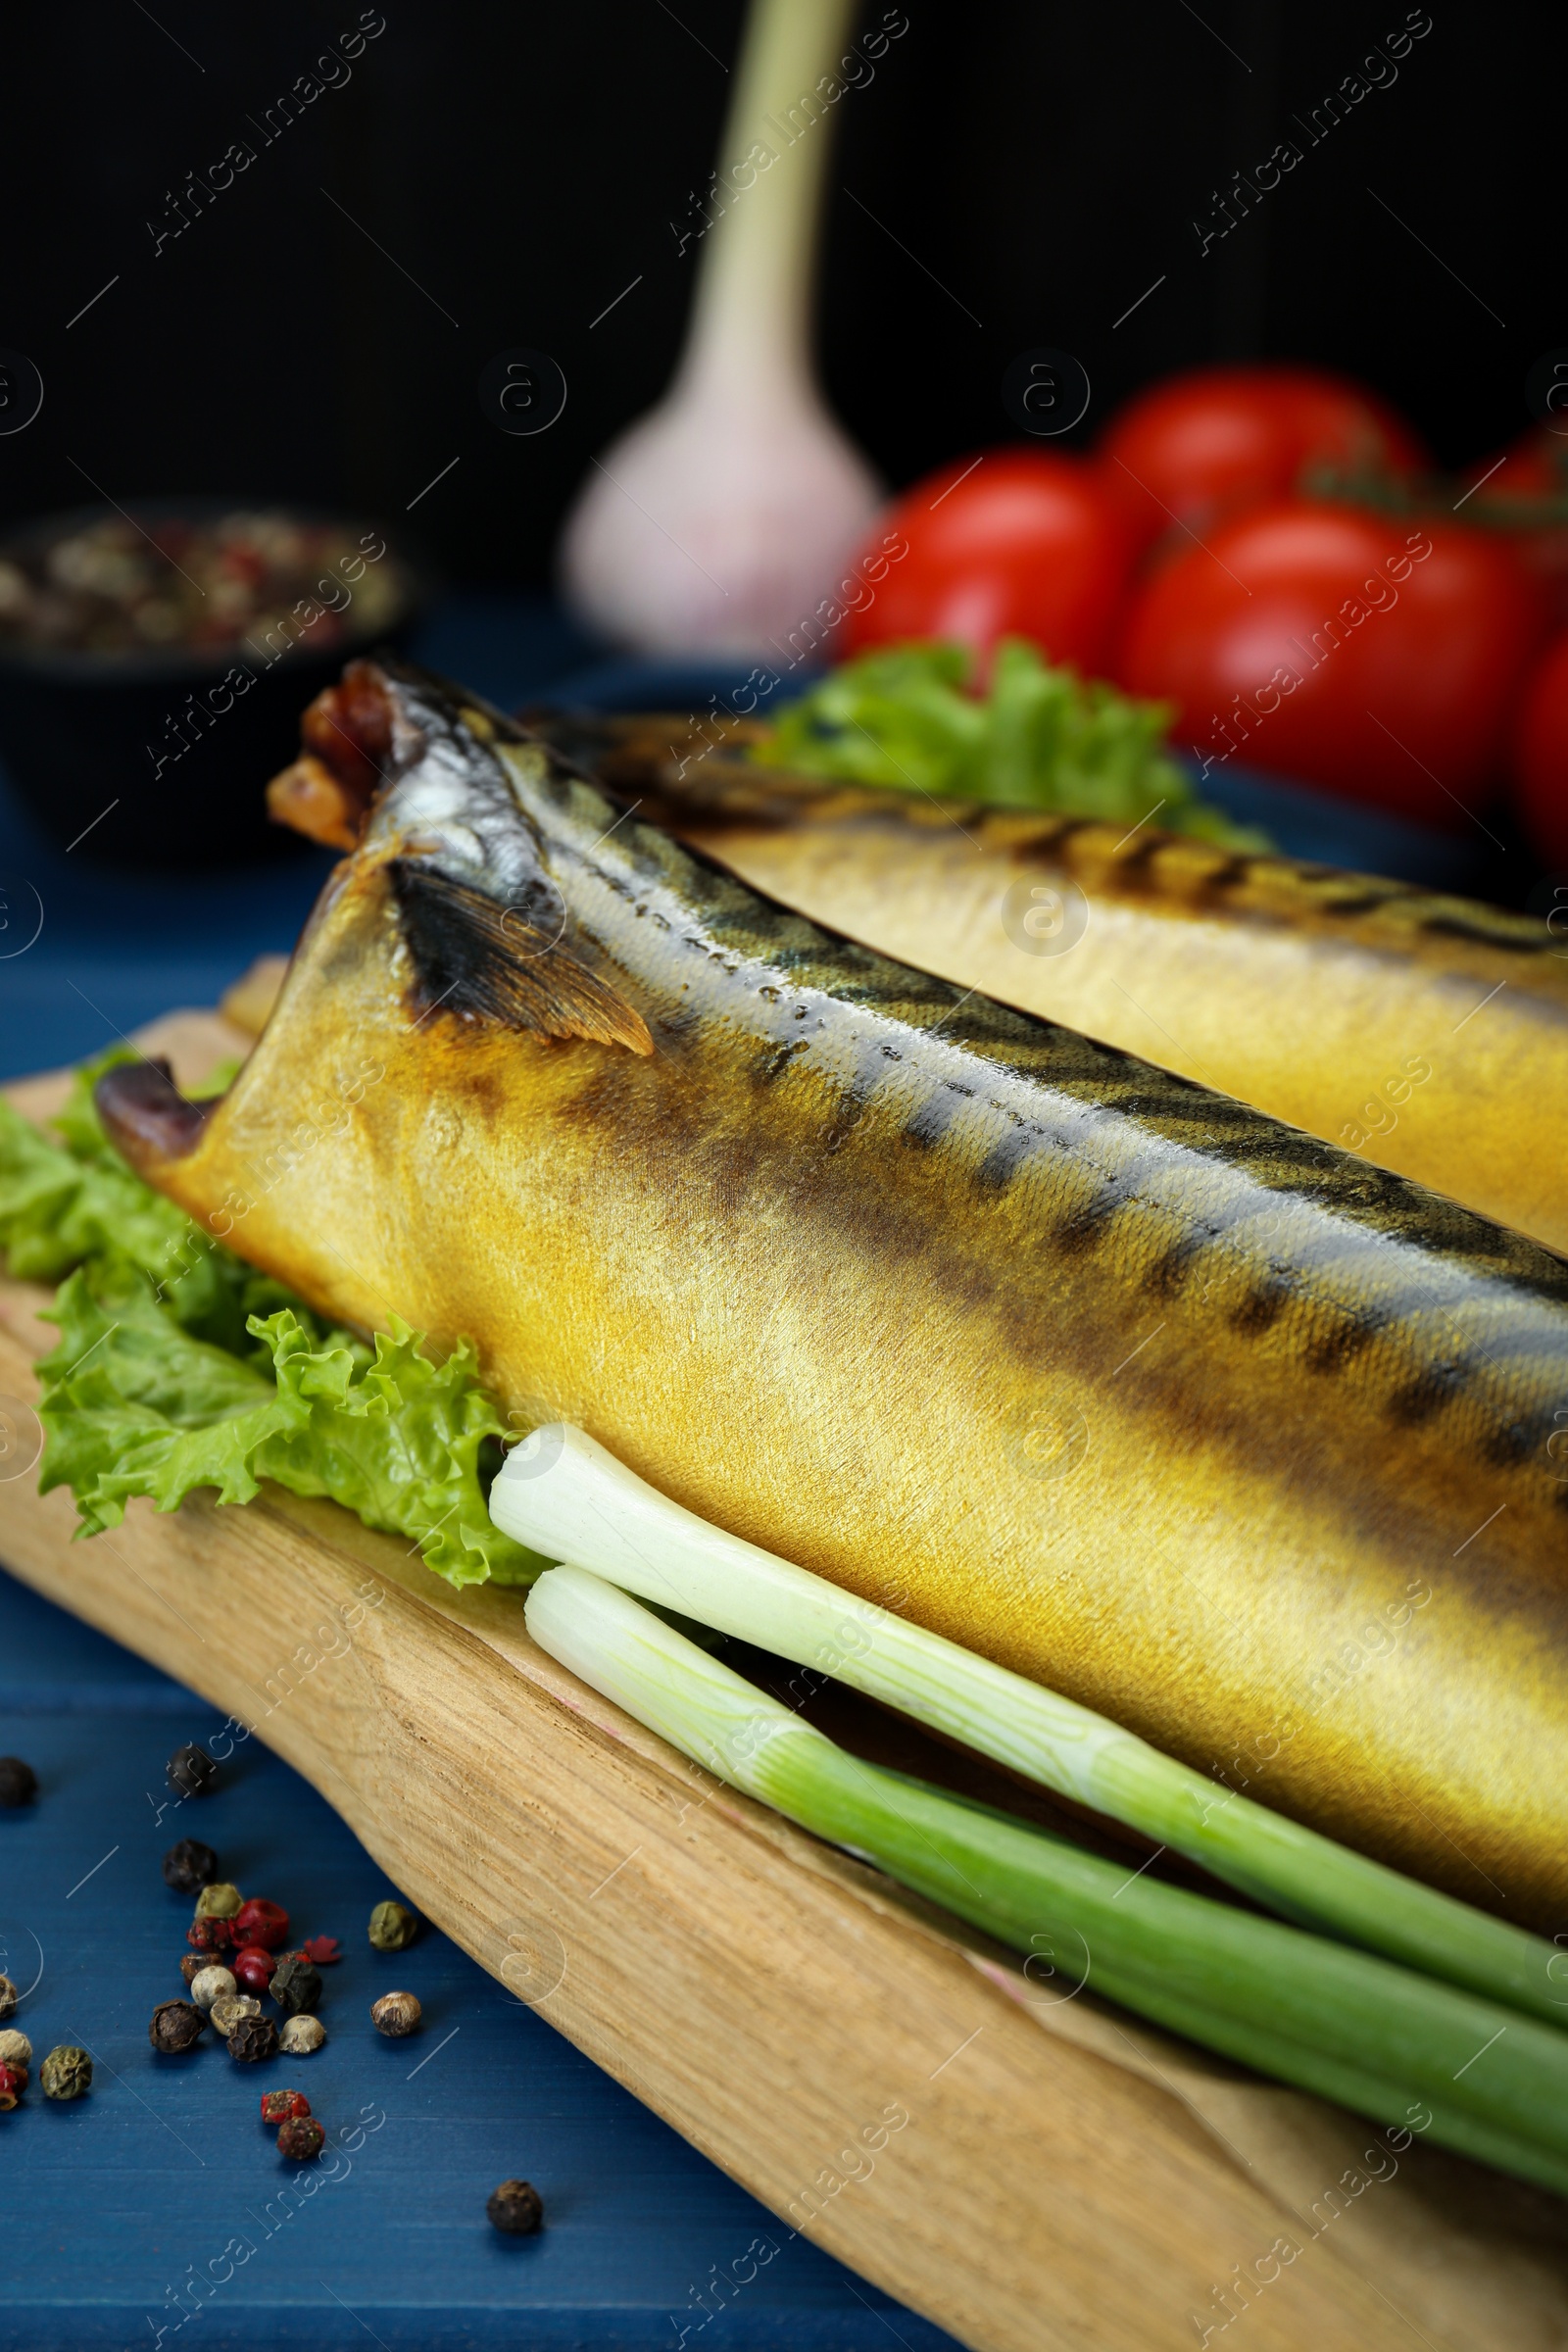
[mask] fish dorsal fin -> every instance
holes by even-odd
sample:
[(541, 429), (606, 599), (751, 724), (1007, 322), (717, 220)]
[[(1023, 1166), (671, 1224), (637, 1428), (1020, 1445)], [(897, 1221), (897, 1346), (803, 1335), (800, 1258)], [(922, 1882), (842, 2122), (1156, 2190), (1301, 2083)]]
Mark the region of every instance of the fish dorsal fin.
[(388, 860), (385, 869), (398, 910), (402, 937), (416, 970), (417, 993), (426, 1006), (549, 1037), (620, 1045), (641, 1055), (653, 1053), (653, 1041), (642, 1015), (613, 989), (564, 948), (559, 931), (542, 928), (525, 914), (450, 876), (422, 858), (403, 857)]

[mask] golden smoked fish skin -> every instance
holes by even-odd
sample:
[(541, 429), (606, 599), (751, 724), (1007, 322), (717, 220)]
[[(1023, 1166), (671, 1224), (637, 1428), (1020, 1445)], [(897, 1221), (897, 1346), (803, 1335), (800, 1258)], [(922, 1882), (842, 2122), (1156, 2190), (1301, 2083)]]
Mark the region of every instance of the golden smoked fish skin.
[(685, 719), (544, 723), (579, 759), (755, 888), (873, 948), (1191, 1076), (1568, 1251), (1568, 897), (1560, 926), (1408, 885), (1271, 857), (1235, 855), (1189, 837), (1064, 817), (1018, 814), (792, 776), (691, 742)]
[[(386, 706), (372, 760), (387, 778), (312, 917), (256, 1052), (216, 1106), (185, 1105), (152, 1065), (124, 1065), (99, 1082), (103, 1116), (131, 1162), (220, 1236), (329, 1312), (370, 1327), (397, 1313), (446, 1347), (466, 1334), (518, 1425), (565, 1416), (684, 1505), (1102, 1710), (1223, 1781), (1523, 1923), (1568, 1927), (1568, 1264), (1533, 1243), (1201, 1086), (823, 933), (641, 822), (482, 708), (413, 674), (359, 665), (356, 709)], [(328, 790), (326, 766), (307, 761), (306, 795)]]

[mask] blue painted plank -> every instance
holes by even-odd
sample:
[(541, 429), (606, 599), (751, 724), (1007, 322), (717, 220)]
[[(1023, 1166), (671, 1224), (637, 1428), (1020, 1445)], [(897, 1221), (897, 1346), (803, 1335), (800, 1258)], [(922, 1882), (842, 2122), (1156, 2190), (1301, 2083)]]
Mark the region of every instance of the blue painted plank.
[[(374, 1953), (365, 1933), (371, 1905), (395, 1890), (320, 1796), (256, 1740), (239, 1749), (213, 1796), (177, 1802), (164, 1784), (165, 1759), (184, 1739), (212, 1740), (220, 1725), (208, 1706), (0, 1573), (0, 1651), (7, 1683), (25, 1688), (34, 1666), (60, 1704), (0, 1719), (0, 1749), (25, 1755), (42, 1783), (37, 1805), (0, 1816), (0, 1965), (26, 1992), (17, 2018), (40, 2058), (58, 2041), (81, 2041), (96, 2059), (93, 2092), (70, 2106), (42, 2100), (35, 2080), (21, 2109), (0, 2117), (0, 2196), (8, 2250), (0, 2352), (84, 2352), (158, 2345), (214, 2352), (330, 2352), (378, 2340), (390, 2352), (492, 2352), (502, 2346), (657, 2352), (938, 2352), (952, 2340), (801, 2240), (433, 1930), (401, 1956)], [(145, 2030), (155, 2004), (182, 1993), (178, 1970), (191, 1904), (162, 1885), (162, 1851), (187, 1834), (211, 1842), (240, 1888), (283, 1902), (296, 1935), (338, 1935), (345, 1959), (323, 1972), (326, 2047), (312, 2057), (242, 2068), (211, 2036), (183, 2060), (154, 2054)], [(262, 2089), (301, 2087), (341, 2149), (315, 2168), (285, 2166), (257, 2112)], [(537, 2241), (503, 2241), (483, 2216), (489, 2189), (514, 2173), (533, 2180), (546, 2204), (546, 2227)], [(420, 2034), (391, 2042), (369, 2026), (369, 2002), (393, 1985), (415, 1990), (425, 2008)]]

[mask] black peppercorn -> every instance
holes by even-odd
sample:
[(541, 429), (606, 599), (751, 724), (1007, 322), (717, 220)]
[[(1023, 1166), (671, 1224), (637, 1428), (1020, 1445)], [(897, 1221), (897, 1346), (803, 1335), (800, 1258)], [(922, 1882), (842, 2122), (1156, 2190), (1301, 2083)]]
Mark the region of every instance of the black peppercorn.
[(405, 2036), (416, 2031), (421, 2023), (422, 2009), (417, 1997), (409, 1991), (395, 1990), (382, 1996), (371, 2005), (370, 2019), (380, 2033), (391, 2037)]
[(495, 2229), (505, 2234), (524, 2235), (536, 2233), (542, 2225), (542, 2202), (537, 2192), (529, 2182), (514, 2178), (502, 2181), (488, 2199), (486, 2209), (488, 2219)]
[(12, 1756), (0, 1757), (0, 1806), (9, 1808), (18, 1807), (34, 1801), (38, 1791), (38, 1784), (32, 1768), (22, 1759)]
[(6, 1975), (0, 1972), (0, 2022), (14, 2015), (20, 1997), (14, 1982)]
[(310, 2161), (318, 2157), (324, 2142), (324, 2132), (319, 2123), (310, 2116), (299, 2116), (284, 2122), (278, 2130), (276, 2143), (280, 2155), (291, 2161)]
[(197, 1839), (182, 1839), (169, 1849), (163, 1859), (162, 1870), (165, 1883), (180, 1894), (195, 1894), (218, 1879), (220, 1864), (218, 1855), (209, 1845)]
[(180, 1972), (188, 1989), (196, 1976), (205, 1968), (213, 1964), (209, 1954), (202, 1952), (188, 1952), (180, 1960)]
[(228, 2053), (237, 2061), (253, 2063), (272, 2058), (277, 2048), (277, 2028), (271, 2020), (257, 2015), (241, 2017), (227, 2040)]
[(149, 2038), (154, 2048), (164, 2054), (181, 2054), (193, 2047), (207, 2028), (207, 2018), (193, 2003), (170, 1999), (156, 2008), (149, 2026)]
[(166, 1768), (166, 1776), (170, 1787), (182, 1796), (200, 1796), (212, 1792), (219, 1780), (219, 1768), (212, 1756), (197, 1743), (187, 1743), (176, 1750), (171, 1757)]
[(285, 2017), (315, 2012), (320, 2004), (322, 1982), (318, 1970), (301, 1951), (290, 1951), (280, 1956), (272, 1973), (268, 1988), (274, 2003)]

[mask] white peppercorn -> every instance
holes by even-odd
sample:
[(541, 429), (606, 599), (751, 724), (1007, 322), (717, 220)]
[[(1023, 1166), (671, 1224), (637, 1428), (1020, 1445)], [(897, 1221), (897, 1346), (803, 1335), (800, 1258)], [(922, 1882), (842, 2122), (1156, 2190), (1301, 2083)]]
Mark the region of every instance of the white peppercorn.
[(252, 1995), (236, 1993), (219, 1994), (212, 2004), (210, 2014), (215, 2030), (226, 2039), (243, 2019), (262, 2015), (261, 2002)]
[(324, 2029), (316, 2015), (302, 2013), (287, 2018), (279, 2028), (278, 2048), (288, 2055), (310, 2054), (319, 2049), (327, 2038)]
[(0, 2030), (0, 2065), (15, 2067), (30, 2067), (33, 2055), (31, 2042), (26, 2034), (18, 2029)]
[(205, 1967), (195, 1974), (189, 1987), (190, 2000), (201, 2009), (209, 2012), (219, 1998), (235, 1995), (238, 1990), (237, 1981), (229, 1969), (217, 1963)]

